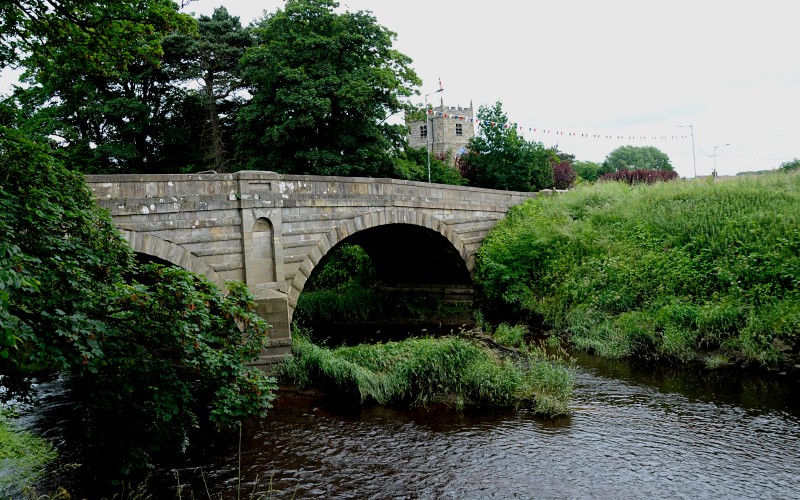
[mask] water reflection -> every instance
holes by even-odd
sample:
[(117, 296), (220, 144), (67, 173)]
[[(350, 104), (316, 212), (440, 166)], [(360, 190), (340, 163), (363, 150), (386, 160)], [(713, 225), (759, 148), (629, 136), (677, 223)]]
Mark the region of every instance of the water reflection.
[[(642, 497), (787, 498), (800, 496), (796, 463), (800, 463), (800, 421), (796, 383), (771, 379), (745, 379), (684, 369), (674, 370), (610, 363), (581, 357), (572, 417), (552, 421), (540, 420), (523, 411), (470, 410), (462, 413), (434, 408), (407, 410), (346, 405), (334, 399), (298, 394), (282, 397), (268, 420), (248, 424), (243, 431), (242, 472), (243, 492), (270, 493), (273, 498), (453, 498)], [(213, 495), (233, 496), (237, 487), (237, 437), (230, 437), (228, 445), (194, 458), (193, 469), (183, 468), (181, 476), (197, 494), (201, 469)]]

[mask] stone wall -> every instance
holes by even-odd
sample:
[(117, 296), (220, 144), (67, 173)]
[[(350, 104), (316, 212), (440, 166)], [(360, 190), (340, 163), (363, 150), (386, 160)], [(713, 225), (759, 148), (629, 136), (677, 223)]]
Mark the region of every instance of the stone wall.
[(255, 296), (260, 313), (273, 325), (271, 350), (263, 356), (262, 363), (267, 364), (288, 354), (290, 347), (290, 322), (297, 300), (314, 268), (329, 250), (350, 236), (369, 229), (394, 224), (412, 225), (437, 233), (455, 249), (470, 273), (474, 267), (475, 252), (486, 235), (510, 208), (536, 194), (492, 190), (387, 179), (281, 175), (272, 172), (243, 171), (233, 174), (114, 175), (87, 176), (87, 181), (100, 205), (109, 210), (115, 223), (135, 251), (162, 259), (206, 276), (222, 287), (229, 280), (243, 281)]
[[(474, 124), (470, 119), (474, 118), (474, 112), (472, 106), (463, 108), (459, 106), (454, 107), (442, 105), (433, 108), (434, 113), (428, 116), (427, 125), (431, 143), (431, 152), (435, 155), (449, 152), (455, 157), (467, 144), (475, 134)], [(407, 138), (410, 147), (416, 149), (426, 147), (426, 138), (420, 136), (420, 127), (426, 126), (426, 121), (407, 121), (406, 126), (410, 128)], [(461, 135), (457, 135), (456, 130), (460, 124)]]

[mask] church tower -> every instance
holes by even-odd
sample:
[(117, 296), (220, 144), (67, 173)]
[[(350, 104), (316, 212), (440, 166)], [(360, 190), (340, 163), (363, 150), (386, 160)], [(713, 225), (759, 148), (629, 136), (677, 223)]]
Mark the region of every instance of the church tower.
[(429, 145), (431, 153), (435, 156), (450, 152), (453, 159), (465, 153), (468, 141), (475, 136), (475, 123), (472, 102), (468, 108), (459, 106), (455, 107), (445, 106), (441, 100), (440, 105), (435, 107), (431, 110), (427, 110), (427, 116), (421, 120), (410, 121), (406, 117), (406, 125), (410, 131), (407, 137), (409, 146), (415, 149), (424, 148)]

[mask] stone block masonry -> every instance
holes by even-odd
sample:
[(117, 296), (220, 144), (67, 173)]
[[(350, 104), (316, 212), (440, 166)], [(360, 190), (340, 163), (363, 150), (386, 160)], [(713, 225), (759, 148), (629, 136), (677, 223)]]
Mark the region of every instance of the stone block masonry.
[[(436, 266), (427, 267), (431, 261), (462, 267), (463, 275), (469, 277), (474, 268), (475, 253), (486, 234), (512, 207), (537, 193), (511, 192), (387, 179), (281, 175), (273, 172), (243, 171), (231, 174), (87, 175), (87, 181), (99, 204), (110, 211), (113, 220), (134, 251), (163, 260), (205, 276), (223, 288), (230, 279), (244, 282), (255, 297), (258, 313), (272, 325), (270, 347), (256, 364), (265, 368), (291, 354), (290, 324), (297, 301), (306, 281), (327, 252), (343, 241), (352, 241), (372, 250), (397, 281), (413, 275), (413, 283), (393, 283), (401, 289), (441, 287), (452, 275), (436, 274)], [(455, 277), (445, 286), (466, 291), (471, 283), (456, 282)], [(424, 259), (414, 255), (419, 245), (427, 245)], [(395, 236), (403, 241), (391, 242)]]

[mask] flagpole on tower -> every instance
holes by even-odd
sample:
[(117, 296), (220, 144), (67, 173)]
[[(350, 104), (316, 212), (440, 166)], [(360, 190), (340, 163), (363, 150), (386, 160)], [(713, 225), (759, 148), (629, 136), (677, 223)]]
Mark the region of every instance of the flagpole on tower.
[(438, 93), (443, 92), (443, 86), (442, 88), (441, 78), (439, 78), (439, 89), (424, 96), (425, 102), (426, 126), (427, 165), (428, 175), (428, 182), (431, 183), (431, 168), (430, 164), (431, 146), (431, 139), (432, 135), (431, 132), (429, 114), (428, 109), (427, 98), (431, 95)]

